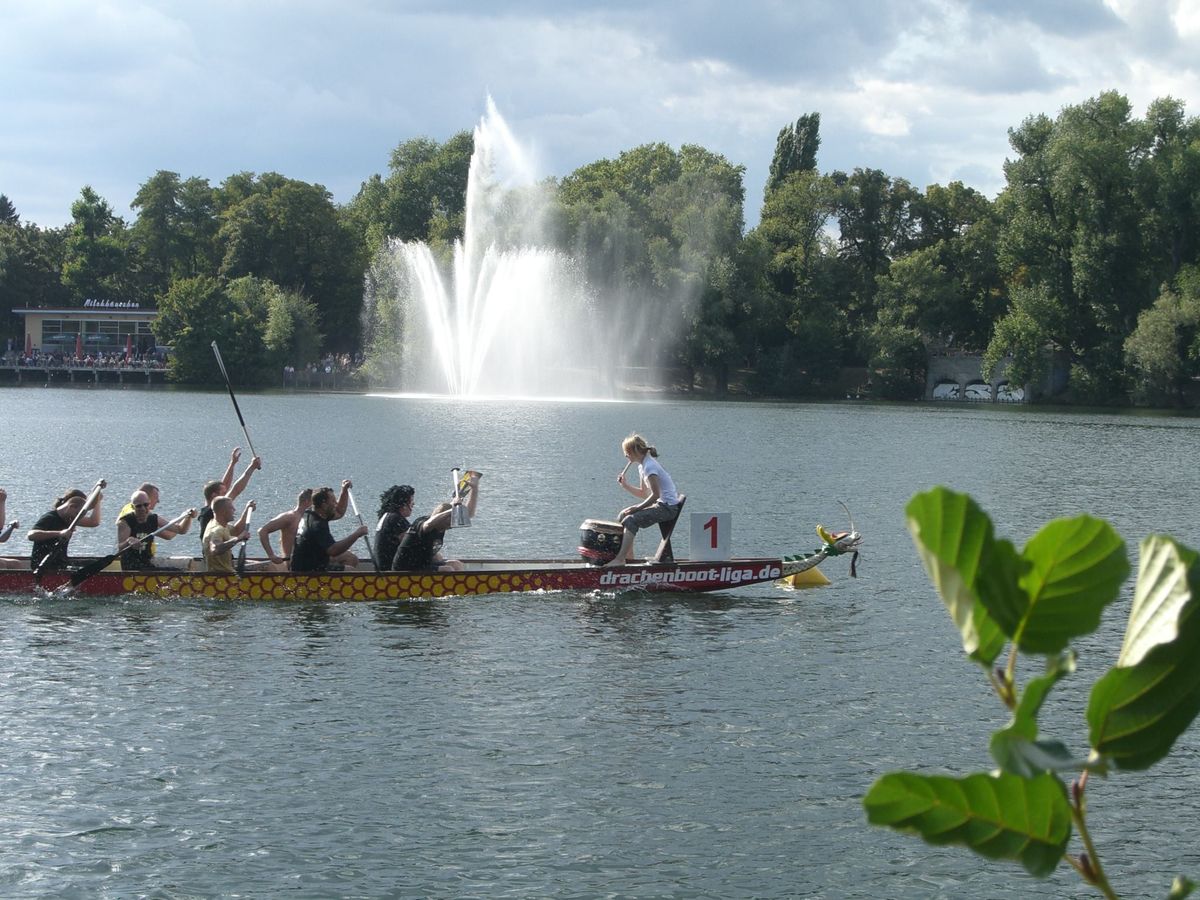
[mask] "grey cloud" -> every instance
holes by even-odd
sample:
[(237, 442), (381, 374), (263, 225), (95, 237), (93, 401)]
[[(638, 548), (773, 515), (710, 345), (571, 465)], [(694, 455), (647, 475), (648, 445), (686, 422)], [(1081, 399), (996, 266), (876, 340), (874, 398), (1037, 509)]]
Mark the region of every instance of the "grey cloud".
[[(821, 169), (873, 166), (923, 185), (937, 169), (971, 171), (969, 159), (1003, 157), (1006, 129), (1027, 113), (1056, 110), (1066, 67), (1038, 57), (1044, 33), (1066, 54), (1095, 60), (1099, 48), (1149, 46), (1167, 20), (1163, 0), (1149, 0), (1125, 28), (1096, 0), (1045, 4), (1024, 0), (919, 0), (903, 5), (854, 0), (683, 4), (675, 0), (580, 2), (465, 0), (459, 3), (350, 0), (336, 5), (309, 0), (268, 7), (225, 0), (181, 6), (166, 0), (118, 0), (98, 8), (79, 0), (73, 16), (16, 0), (30, 14), (10, 17), (0, 108), (8, 133), (22, 136), (0, 144), (0, 186), (27, 219), (61, 225), (82, 185), (91, 182), (123, 216), (137, 187), (161, 167), (218, 181), (235, 172), (271, 170), (325, 185), (343, 202), (373, 173), (385, 173), (391, 149), (419, 134), (442, 140), (478, 121), (489, 90), (521, 139), (537, 143), (547, 175), (563, 175), (583, 164), (653, 140), (699, 143), (746, 167), (747, 217), (753, 222), (778, 128), (810, 109), (822, 112)], [(912, 126), (907, 137), (886, 140), (868, 135), (838, 100), (865, 80), (912, 84), (932, 110), (900, 110)], [(1015, 97), (1020, 113), (995, 119), (944, 108), (947, 102), (988, 109)], [(948, 9), (958, 23), (950, 33), (940, 18)], [(1121, 72), (1115, 61), (1093, 71)]]
[(976, 40), (951, 49), (943, 56), (930, 60), (928, 67), (921, 70), (919, 74), (940, 84), (953, 86), (976, 94), (1015, 94), (1053, 91), (1063, 86), (1067, 80), (1063, 75), (1050, 72), (1036, 48), (1018, 32), (1009, 31), (991, 35), (985, 40)]
[(1079, 37), (1101, 31), (1109, 31), (1123, 27), (1120, 18), (1101, 0), (963, 0), (963, 6), (968, 12), (981, 13), (1006, 22), (1027, 22), (1047, 32), (1062, 36)]

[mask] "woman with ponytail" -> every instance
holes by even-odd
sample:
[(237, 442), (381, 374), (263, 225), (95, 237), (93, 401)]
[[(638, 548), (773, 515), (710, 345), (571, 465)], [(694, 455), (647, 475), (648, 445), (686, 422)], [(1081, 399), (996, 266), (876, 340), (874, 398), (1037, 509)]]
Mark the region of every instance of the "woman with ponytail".
[(658, 451), (636, 432), (622, 441), (622, 450), (630, 465), (638, 464), (640, 477), (639, 485), (635, 487), (626, 481), (624, 470), (618, 477), (618, 482), (627, 492), (642, 499), (640, 503), (622, 510), (617, 518), (624, 529), (621, 546), (613, 560), (605, 565), (610, 567), (627, 564), (637, 531), (649, 525), (670, 520), (676, 515), (675, 507), (679, 502), (679, 496), (672, 478), (657, 460)]

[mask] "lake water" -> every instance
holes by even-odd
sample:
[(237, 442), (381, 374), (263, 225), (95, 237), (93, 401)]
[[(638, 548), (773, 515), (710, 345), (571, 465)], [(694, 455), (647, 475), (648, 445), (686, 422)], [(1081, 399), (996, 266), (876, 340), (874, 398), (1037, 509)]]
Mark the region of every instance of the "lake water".
[[(961, 774), (990, 768), (987, 737), (1007, 719), (978, 670), (962, 657), (957, 636), (920, 566), (903, 523), (910, 495), (940, 482), (972, 493), (1018, 546), (1051, 517), (1089, 512), (1111, 520), (1131, 546), (1154, 530), (1200, 545), (1199, 420), (1155, 415), (1066, 413), (1024, 407), (651, 403), (465, 403), (377, 396), (247, 395), (238, 398), (264, 467), (247, 490), (265, 516), (289, 508), (300, 487), (352, 480), (364, 517), (393, 481), (416, 485), (418, 514), (448, 493), (454, 464), (485, 472), (475, 525), (449, 533), (447, 551), (461, 556), (572, 555), (583, 518), (611, 518), (628, 499), (617, 485), (621, 438), (634, 429), (650, 438), (695, 512), (730, 512), (737, 555), (791, 553), (816, 548), (815, 524), (844, 527), (843, 500), (867, 540), (853, 581), (843, 559), (824, 563), (831, 587), (795, 593), (768, 584), (705, 596), (527, 595), (384, 604), (271, 604), (0, 598), (0, 897), (1093, 897), (1068, 866), (1041, 882), (1008, 865), (866, 825), (860, 799), (877, 775), (900, 767)], [(63, 489), (107, 478), (106, 521), (141, 480), (159, 483), (166, 516), (199, 504), (202, 481), (219, 475), (242, 434), (226, 393), (26, 388), (0, 389), (8, 515), (30, 525)], [(1174, 873), (1200, 876), (1200, 740), (1194, 727), (1155, 770), (1092, 781), (1091, 822), (1109, 875), (1125, 896), (1164, 896)], [(1043, 716), (1043, 733), (1084, 750), (1086, 688), (1114, 659), (1127, 608), (1127, 600), (1110, 609), (1099, 634), (1080, 643), (1080, 665)], [(74, 551), (109, 552), (113, 529), (81, 530)], [(191, 553), (199, 540), (188, 534), (163, 549)]]

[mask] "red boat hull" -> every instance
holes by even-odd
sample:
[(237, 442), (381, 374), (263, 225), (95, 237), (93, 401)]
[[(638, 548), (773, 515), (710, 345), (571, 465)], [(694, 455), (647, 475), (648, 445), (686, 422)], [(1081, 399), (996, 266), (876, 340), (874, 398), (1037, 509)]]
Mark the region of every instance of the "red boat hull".
[[(617, 592), (636, 590), (660, 592), (704, 592), (722, 590), (779, 579), (787, 573), (780, 558), (758, 558), (711, 562), (680, 562), (658, 565), (633, 565), (610, 569), (560, 561), (485, 562), (469, 563), (466, 571), (457, 573), (345, 572), (311, 574), (248, 572), (243, 576), (170, 570), (139, 572), (104, 571), (92, 576), (73, 589), (76, 594), (102, 596), (140, 594), (163, 598), (196, 597), (227, 600), (308, 601), (314, 600), (345, 601), (391, 600), (564, 590)], [(32, 571), (0, 570), (0, 595), (71, 591), (69, 573), (46, 574), (36, 583)]]

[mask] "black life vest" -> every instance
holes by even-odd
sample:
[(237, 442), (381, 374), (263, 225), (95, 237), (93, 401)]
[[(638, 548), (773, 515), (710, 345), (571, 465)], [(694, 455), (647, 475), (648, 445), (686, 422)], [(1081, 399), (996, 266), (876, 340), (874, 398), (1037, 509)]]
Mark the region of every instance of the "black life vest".
[(445, 532), (431, 531), (422, 533), (421, 527), (430, 516), (422, 516), (414, 520), (401, 539), (392, 562), (392, 569), (399, 571), (419, 571), (432, 569), (434, 562), (434, 558), (442, 546)]

